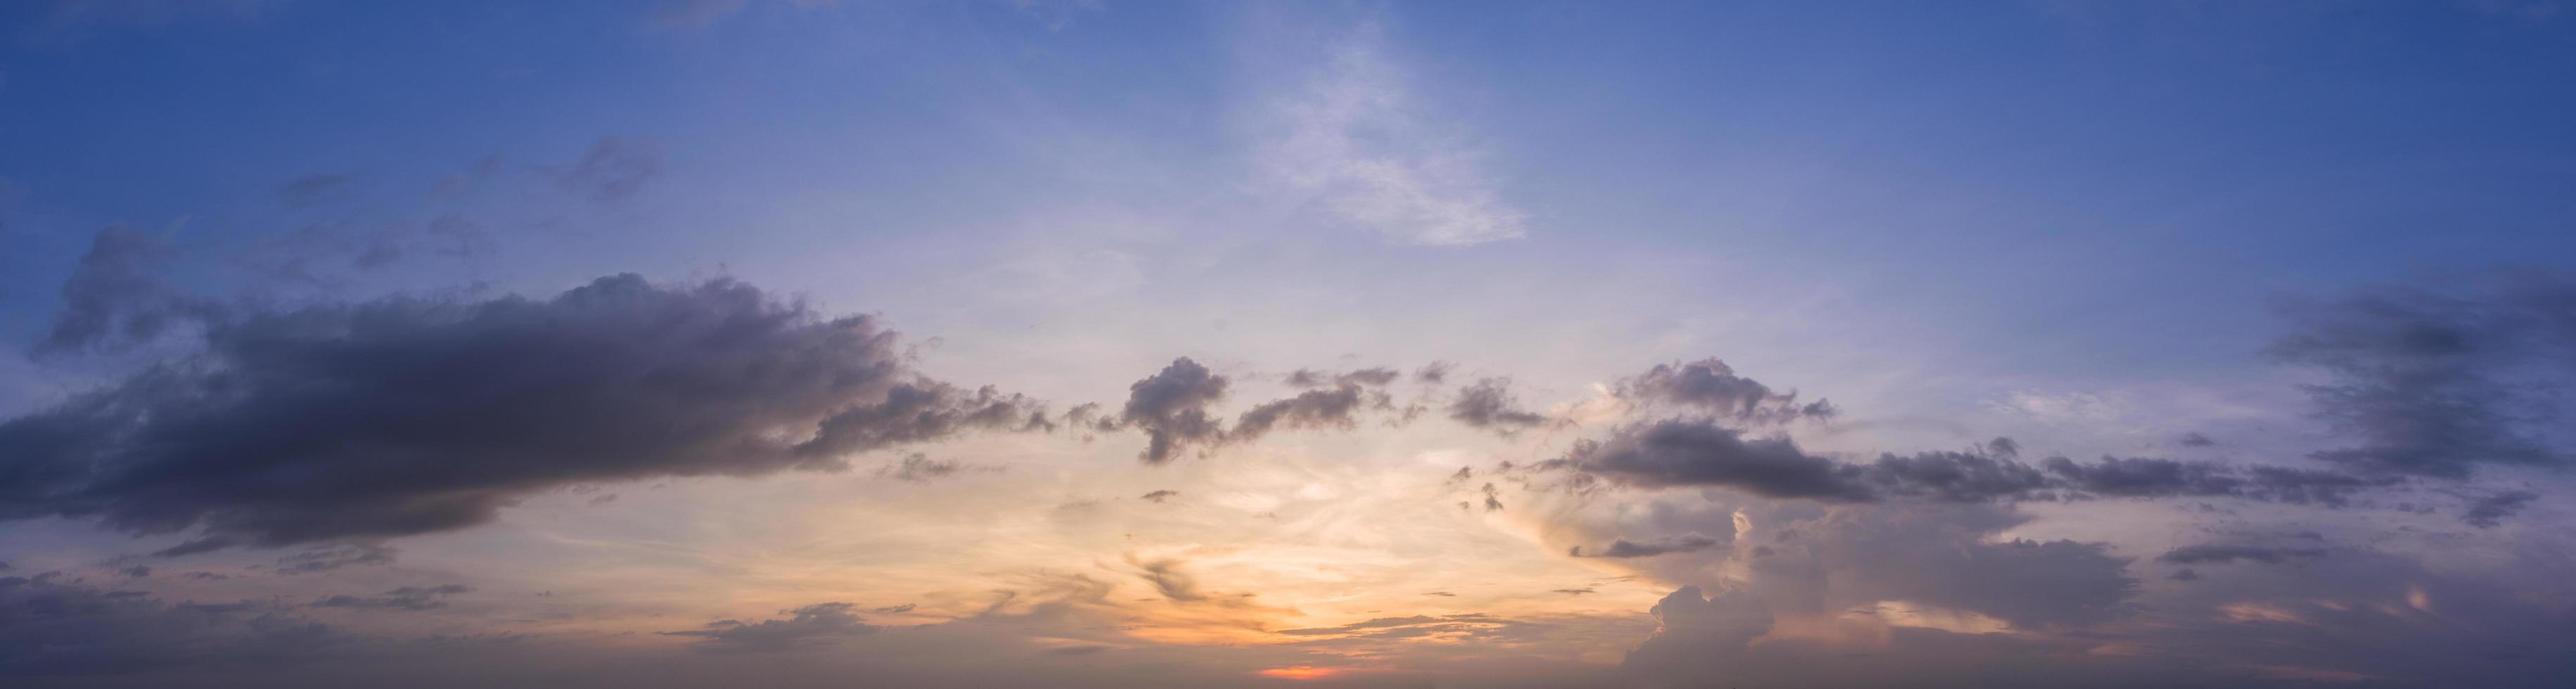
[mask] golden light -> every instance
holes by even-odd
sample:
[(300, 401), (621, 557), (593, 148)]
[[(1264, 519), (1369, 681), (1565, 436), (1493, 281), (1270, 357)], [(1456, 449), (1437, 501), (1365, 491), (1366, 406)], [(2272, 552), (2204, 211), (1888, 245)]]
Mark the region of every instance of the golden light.
[(1334, 668), (1326, 668), (1306, 666), (1290, 666), (1292, 667), (1273, 668), (1261, 670), (1256, 673), (1265, 676), (1304, 680), (1324, 678), (1340, 674), (1341, 670)]

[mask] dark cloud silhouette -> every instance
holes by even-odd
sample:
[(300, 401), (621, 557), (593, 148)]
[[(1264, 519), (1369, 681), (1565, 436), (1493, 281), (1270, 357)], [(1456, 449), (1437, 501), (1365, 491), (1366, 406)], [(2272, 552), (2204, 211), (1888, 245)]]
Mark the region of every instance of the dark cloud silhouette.
[(1612, 544), (1589, 554), (1585, 553), (1580, 545), (1569, 549), (1569, 555), (1579, 557), (1616, 558), (1620, 559), (1646, 557), (1673, 553), (1698, 551), (1722, 545), (1726, 542), (1696, 534), (1690, 534), (1679, 538), (1641, 542), (1633, 542), (1623, 538), (1614, 540)]
[(1186, 357), (1181, 357), (1157, 373), (1131, 385), (1129, 398), (1117, 420), (1119, 425), (1141, 428), (1148, 434), (1148, 445), (1138, 457), (1149, 464), (1165, 464), (1192, 447), (1215, 444), (1223, 440), (1222, 424), (1207, 409), (1225, 396), (1228, 380)]
[(472, 588), (462, 585), (450, 584), (430, 587), (404, 586), (373, 596), (333, 595), (316, 600), (308, 607), (321, 608), (378, 609), (414, 611), (428, 610), (445, 607), (447, 603), (443, 599), (449, 596), (470, 592)]
[(2481, 528), (2490, 528), (2500, 525), (2502, 519), (2512, 516), (2539, 497), (2537, 493), (2526, 491), (2508, 491), (2479, 498), (2471, 502), (2468, 508), (2463, 512), (2462, 519), (2465, 523)]
[(722, 620), (709, 623), (699, 630), (661, 632), (665, 635), (700, 637), (699, 645), (704, 650), (720, 652), (774, 652), (835, 643), (845, 638), (875, 633), (880, 627), (867, 624), (851, 611), (857, 606), (846, 602), (826, 602), (783, 611), (789, 618), (747, 623), (736, 620)]
[(2321, 548), (2283, 548), (2245, 545), (2199, 544), (2177, 548), (2157, 557), (2160, 562), (2189, 565), (2204, 564), (2224, 564), (2246, 561), (2268, 564), (2277, 564), (2302, 560), (2312, 560), (2326, 556), (2328, 551)]
[(1673, 405), (1754, 423), (1775, 423), (1801, 419), (1826, 419), (1836, 414), (1835, 408), (1825, 400), (1799, 405), (1796, 392), (1778, 393), (1762, 383), (1736, 375), (1732, 368), (1719, 359), (1711, 358), (1689, 363), (1658, 364), (1644, 373), (1620, 382), (1615, 391), (1619, 397), (1642, 405)]
[(2317, 452), (2312, 457), (2356, 469), (2454, 479), (2466, 478), (2480, 464), (2565, 467), (2576, 460), (2563, 446), (2567, 438), (2554, 430), (2570, 426), (2563, 399), (2571, 374), (2576, 374), (2576, 279), (2555, 273), (2522, 275), (2501, 284), (2461, 294), (2389, 287), (2328, 302), (2295, 304), (2284, 309), (2295, 329), (2268, 350), (2279, 361), (2325, 371), (2331, 381), (2306, 387), (2320, 417), (2358, 443)]
[(565, 191), (580, 194), (594, 201), (611, 202), (631, 197), (645, 185), (662, 175), (663, 161), (658, 147), (647, 141), (608, 136), (597, 140), (581, 159), (570, 168), (555, 175), (556, 186)]
[(1509, 392), (1509, 380), (1504, 378), (1485, 378), (1460, 390), (1458, 396), (1448, 408), (1449, 418), (1472, 427), (1490, 430), (1509, 435), (1526, 428), (1541, 425), (1547, 421), (1546, 417), (1520, 408), (1518, 399)]
[(1345, 383), (1329, 389), (1307, 390), (1294, 396), (1261, 404), (1241, 414), (1226, 437), (1229, 442), (1249, 442), (1258, 439), (1278, 427), (1298, 429), (1315, 428), (1351, 429), (1356, 425), (1354, 414), (1369, 405), (1383, 405), (1387, 403), (1386, 395), (1365, 389), (1357, 384)]
[(2216, 441), (2199, 432), (2188, 432), (2176, 440), (2178, 444), (2188, 447), (2208, 447), (2216, 445)]
[(1698, 485), (1727, 486), (1770, 497), (1803, 498), (1845, 502), (1874, 500), (1868, 488), (1854, 480), (1834, 461), (1806, 454), (1786, 437), (1746, 440), (1739, 431), (1704, 420), (1667, 420), (1619, 428), (1602, 440), (1582, 440), (1555, 466), (1571, 466), (1618, 483), (1647, 488)]
[(153, 570), (148, 566), (139, 564), (117, 569), (115, 573), (131, 578), (142, 578), (149, 577)]
[(0, 423), (0, 445), (11, 448), (13, 461), (0, 471), (0, 520), (53, 516), (98, 519), (110, 527), (147, 535), (201, 529), (201, 537), (171, 554), (242, 544), (267, 546), (424, 533), (482, 524), (524, 495), (569, 485), (647, 478), (845, 469), (847, 455), (936, 440), (970, 429), (1044, 429), (1043, 411), (1024, 398), (930, 381), (905, 369), (894, 336), (866, 317), (825, 318), (730, 279), (665, 287), (620, 274), (541, 300), (511, 296), (481, 301), (402, 297), (227, 316), (207, 325), (201, 354), (145, 370), (54, 407)]
[(2336, 472), (2146, 458), (2105, 458), (2089, 463), (2053, 456), (2034, 466), (2014, 459), (2018, 447), (2002, 438), (1969, 452), (1936, 451), (1904, 456), (1885, 454), (1870, 462), (1846, 463), (1806, 453), (1787, 437), (1747, 438), (1742, 430), (1722, 426), (1710, 419), (1672, 419), (1620, 427), (1601, 440), (1579, 440), (1566, 457), (1535, 465), (1536, 471), (1570, 469), (1632, 487), (1723, 486), (1769, 497), (1852, 503), (1902, 498), (1940, 502), (2055, 501), (2093, 497), (2143, 498), (2220, 497), (2342, 507), (2355, 492), (2397, 484), (2395, 477), (2365, 478)]
[(1160, 503), (1171, 498), (1179, 495), (1179, 491), (1167, 489), (1159, 489), (1147, 493), (1140, 496), (1141, 499), (1153, 502)]

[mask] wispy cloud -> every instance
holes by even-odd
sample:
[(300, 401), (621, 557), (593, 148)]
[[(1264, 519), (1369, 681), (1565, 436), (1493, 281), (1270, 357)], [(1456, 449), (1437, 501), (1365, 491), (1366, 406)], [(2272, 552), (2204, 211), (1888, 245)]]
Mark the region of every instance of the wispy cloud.
[(1312, 199), (1343, 220), (1366, 227), (1395, 242), (1425, 245), (1469, 245), (1525, 236), (1527, 215), (1503, 198), (1485, 164), (1486, 154), (1460, 131), (1433, 123), (1423, 110), (1404, 70), (1389, 54), (1378, 26), (1368, 23), (1328, 44), (1318, 66), (1265, 113), (1268, 126), (1262, 161), (1270, 178), (1281, 186)]

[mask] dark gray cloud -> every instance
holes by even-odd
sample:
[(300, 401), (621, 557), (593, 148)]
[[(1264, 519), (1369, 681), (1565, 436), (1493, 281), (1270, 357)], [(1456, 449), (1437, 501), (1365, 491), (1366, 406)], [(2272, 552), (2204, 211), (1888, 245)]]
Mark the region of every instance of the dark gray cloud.
[(208, 322), (200, 354), (150, 368), (45, 410), (0, 423), (0, 441), (16, 459), (0, 471), (0, 520), (53, 516), (94, 519), (142, 535), (201, 530), (199, 538), (171, 554), (237, 544), (272, 545), (417, 534), (480, 525), (523, 496), (570, 485), (634, 479), (844, 469), (848, 455), (937, 440), (967, 430), (1043, 430), (1044, 414), (1025, 398), (931, 381), (907, 370), (893, 336), (867, 317), (825, 318), (730, 279), (668, 287), (620, 274), (541, 300), (511, 296), (481, 301), (403, 297), (228, 316)]
[(1448, 408), (1449, 418), (1472, 427), (1491, 430), (1508, 435), (1523, 429), (1544, 424), (1547, 420), (1545, 416), (1522, 409), (1518, 400), (1509, 390), (1510, 381), (1505, 378), (1485, 378), (1460, 390), (1457, 397)]
[(2468, 508), (2463, 512), (2462, 519), (2465, 523), (2482, 528), (2490, 528), (2500, 525), (2502, 519), (2512, 516), (2539, 497), (2537, 493), (2526, 491), (2507, 491), (2479, 498), (2471, 502)]
[(1308, 390), (1293, 396), (1258, 405), (1240, 415), (1226, 435), (1228, 442), (1248, 442), (1259, 439), (1275, 428), (1307, 429), (1314, 428), (1350, 429), (1356, 426), (1355, 414), (1363, 408), (1388, 405), (1387, 395), (1345, 382), (1329, 389)]
[(116, 569), (116, 573), (131, 578), (142, 578), (149, 577), (153, 570), (148, 566), (139, 564)]
[(2216, 441), (2199, 432), (2188, 432), (2176, 440), (2178, 444), (2188, 447), (2208, 447), (2216, 445)]
[(1143, 429), (1148, 434), (1148, 444), (1138, 458), (1150, 464), (1166, 463), (1195, 446), (1202, 447), (1221, 442), (1224, 436), (1221, 424), (1207, 409), (1225, 396), (1229, 380), (1186, 357), (1176, 359), (1161, 371), (1131, 385), (1129, 398), (1117, 420), (1120, 425)]
[(2565, 467), (2576, 461), (2568, 451), (2566, 389), (2576, 371), (2576, 279), (2554, 273), (2521, 275), (2499, 284), (2453, 294), (2417, 289), (2384, 288), (2328, 302), (2301, 303), (2284, 308), (2295, 329), (2270, 347), (2269, 354), (2283, 362), (2318, 369), (2330, 375), (2330, 381), (2306, 387), (2319, 417), (2358, 441), (2353, 445), (2316, 452), (2311, 456), (2355, 469), (2456, 479), (2465, 478), (2480, 464)]
[(772, 652), (837, 643), (843, 639), (877, 632), (881, 628), (866, 623), (851, 611), (857, 606), (846, 602), (825, 602), (782, 611), (789, 618), (747, 623), (736, 620), (723, 620), (712, 622), (697, 630), (661, 632), (666, 635), (699, 637), (701, 649), (720, 652)]
[(2016, 460), (2017, 446), (2002, 438), (1970, 451), (1933, 451), (1904, 456), (1885, 454), (1870, 462), (1848, 463), (1806, 453), (1787, 437), (1747, 438), (1743, 430), (1723, 426), (1710, 419), (1670, 419), (1616, 428), (1604, 439), (1578, 441), (1568, 456), (1534, 466), (1539, 471), (1572, 469), (1622, 485), (1638, 487), (1723, 486), (1763, 496), (1851, 503), (1903, 498), (1940, 502), (2055, 501), (2096, 497), (2133, 498), (2218, 497), (2342, 507), (2357, 492), (2395, 485), (2400, 479), (2360, 477), (2336, 472), (2163, 459), (2105, 457), (2089, 463), (2054, 456), (2034, 465)]
[[(99, 231), (73, 273), (60, 290), (63, 308), (44, 337), (32, 349), (38, 355), (68, 353), (151, 340), (180, 324), (208, 318), (221, 310), (214, 303), (189, 297), (167, 286), (159, 278), (167, 269), (173, 250), (160, 240), (132, 227), (114, 226)], [(5, 480), (6, 469), (0, 469), (0, 480)]]
[(310, 603), (308, 607), (321, 608), (370, 609), (417, 611), (440, 608), (448, 605), (443, 599), (449, 596), (470, 592), (472, 588), (462, 585), (451, 584), (428, 587), (404, 586), (373, 596), (331, 595)]
[(1141, 499), (1153, 502), (1160, 503), (1171, 498), (1179, 495), (1179, 491), (1167, 489), (1159, 489), (1147, 493), (1140, 496)]
[(2322, 558), (2329, 552), (2321, 548), (2285, 548), (2247, 545), (2197, 544), (2174, 549), (2156, 558), (2161, 562), (2190, 565), (2203, 564), (2226, 564), (2241, 561), (2274, 564)]
[(1580, 545), (1569, 549), (1569, 555), (1579, 557), (1616, 558), (1620, 559), (1646, 557), (1673, 553), (1701, 551), (1727, 543), (1695, 533), (1675, 538), (1633, 542), (1624, 538), (1616, 539), (1608, 546), (1591, 553), (1585, 553)]
[(570, 168), (555, 175), (556, 186), (565, 191), (580, 194), (594, 201), (611, 202), (630, 197), (662, 174), (663, 162), (659, 148), (648, 141), (608, 136), (597, 140), (581, 159)]
[(1720, 359), (1709, 358), (1697, 362), (1658, 364), (1644, 373), (1620, 382), (1615, 389), (1617, 396), (1637, 404), (1677, 406), (1754, 423), (1775, 423), (1801, 419), (1827, 419), (1838, 413), (1830, 403), (1822, 399), (1799, 405), (1796, 392), (1780, 393), (1757, 381), (1739, 376)]
[(1845, 502), (1873, 500), (1876, 496), (1831, 460), (1806, 454), (1786, 437), (1747, 440), (1740, 431), (1705, 420), (1667, 420), (1615, 429), (1605, 440), (1581, 440), (1557, 466), (1571, 466), (1618, 483), (1647, 488), (1704, 485), (1726, 486), (1770, 497), (1803, 498)]

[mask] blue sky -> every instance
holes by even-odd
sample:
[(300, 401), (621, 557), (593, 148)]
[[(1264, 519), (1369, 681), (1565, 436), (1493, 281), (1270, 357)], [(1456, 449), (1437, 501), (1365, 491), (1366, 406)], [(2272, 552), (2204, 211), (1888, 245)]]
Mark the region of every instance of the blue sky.
[[(905, 371), (1113, 416), (924, 445), (925, 461), (959, 462), (916, 482), (904, 447), (847, 453), (825, 478), (771, 465), (586, 463), (525, 449), (565, 470), (483, 486), (499, 510), (456, 527), (289, 538), (223, 521), (249, 501), (148, 529), (41, 487), (0, 490), (0, 561), (99, 578), (191, 539), (268, 539), (197, 556), (227, 579), (155, 580), (162, 600), (272, 597), (320, 577), (247, 583), (295, 553), (405, 552), (326, 576), (439, 601), (438, 585), (551, 590), (533, 571), (589, 581), (580, 610), (520, 629), (531, 608), (489, 601), (444, 609), (437, 624), (307, 612), (351, 634), (544, 634), (604, 659), (676, 651), (613, 640), (678, 618), (777, 620), (792, 646), (911, 614), (926, 646), (939, 659), (1002, 626), (1015, 644), (1075, 644), (1049, 611), (975, 602), (964, 590), (1058, 591), (993, 573), (1057, 570), (1159, 588), (1170, 610), (1075, 606), (1088, 615), (1151, 617), (1163, 632), (1084, 640), (1062, 658), (1146, 655), (1232, 681), (1282, 667), (1343, 668), (1354, 683), (1477, 676), (1472, 659), (1555, 647), (1541, 678), (1620, 666), (1637, 682), (1802, 681), (1777, 667), (1734, 674), (1653, 667), (1698, 605), (1766, 610), (1748, 646), (1784, 663), (1864, 635), (1996, 635), (2043, 646), (2100, 633), (2136, 641), (2199, 622), (2035, 610), (1968, 589), (1915, 590), (1852, 572), (1927, 567), (1877, 537), (1912, 518), (1972, 545), (2069, 543), (2023, 564), (2092, 574), (2115, 556), (2132, 582), (2111, 608), (2212, 611), (2230, 632), (2323, 619), (2265, 597), (2355, 567), (2434, 572), (2391, 590), (2507, 589), (2538, 609), (2569, 610), (2569, 592), (2517, 586), (2567, 573), (2563, 414), (2565, 285), (2576, 258), (2576, 8), (2558, 2), (1420, 3), (833, 2), (457, 3), (68, 1), (0, 8), (0, 413), (23, 434), (107, 398), (139, 408), (154, 370), (251, 371), (266, 328), (363, 312), (459, 327), (460, 313), (405, 305), (589, 304), (558, 294), (631, 272), (684, 312), (722, 300), (684, 287), (729, 278), (823, 317), (866, 313), (902, 336)], [(1834, 400), (1833, 420), (1699, 419), (1837, 467), (1940, 451), (2029, 466), (2054, 492), (1918, 507), (1916, 477), (1832, 490), (1763, 483), (1723, 471), (1724, 451), (1640, 470), (1671, 442), (1647, 367), (1714, 358), (1779, 392)], [(1517, 615), (1584, 632), (1539, 640), (1490, 631), (1491, 653), (1401, 647), (1300, 656), (1270, 642), (1397, 608), (1334, 586), (1413, 587), (1418, 571), (1499, 566), (1533, 591), (1595, 589), (1540, 602), (1499, 592), (1432, 613)], [(1196, 461), (1136, 463), (1144, 439), (1176, 431), (1138, 377), (1187, 373), (1185, 356), (1234, 383), (1209, 412), (1228, 417), (1299, 389), (1289, 372), (1394, 367), (1379, 421), (1287, 411), (1294, 434), (1207, 442)], [(2046, 457), (2122, 457), (2349, 473), (2332, 510), (2262, 487), (2145, 496), (2043, 467)], [(2178, 658), (2242, 671), (2199, 678), (2069, 664), (2150, 683), (2323, 680), (2435, 686), (2451, 665), (2372, 663), (2349, 647), (2265, 660), (2106, 644), (2095, 655)], [(2311, 568), (2184, 588), (2164, 565), (2212, 532)], [(1799, 594), (1739, 542), (1775, 531), (1847, 535), (1813, 555), (1845, 588)], [(1225, 572), (1274, 607), (1199, 609), (1168, 585), (1179, 566)], [(1886, 683), (1941, 656), (1938, 640), (1879, 648), (1887, 662), (1817, 683)], [(1931, 610), (1856, 632), (1785, 600)], [(1581, 543), (1692, 544), (1721, 530), (1737, 540), (1630, 560), (1559, 556)], [(1489, 377), (1543, 423), (1497, 426), (1464, 410)], [(28, 466), (161, 466), (87, 446), (23, 450)], [(1211, 501), (1141, 537), (1137, 510), (1187, 504), (1134, 497), (1162, 487)], [(1496, 493), (1441, 481), (1461, 464), (1497, 479), (1509, 512), (1467, 508)], [(118, 323), (159, 315), (160, 331), (71, 337), (84, 313)], [(1239, 512), (1307, 525), (1296, 538), (1233, 531)], [(2462, 352), (2406, 349), (2416, 326), (2457, 329)], [(975, 532), (936, 517), (958, 506), (1017, 517)], [(791, 574), (725, 570), (741, 540)], [(874, 526), (770, 532), (749, 525), (846, 519)], [(1308, 561), (1346, 563), (1329, 585), (1284, 573)], [(1380, 538), (1365, 527), (1433, 515), (1450, 521)], [(903, 670), (920, 682), (974, 683), (935, 663)], [(312, 347), (364, 345), (361, 317), (326, 337)], [(2029, 676), (1938, 675), (1999, 685), (2074, 680)], [(1497, 467), (1580, 466), (1581, 482)], [(680, 634), (728, 649), (773, 637)], [(222, 454), (180, 443), (168, 463)], [(2322, 533), (2328, 556), (2282, 534)], [(1021, 553), (941, 544), (1022, 542)], [(1448, 380), (1410, 375), (1445, 360)]]

